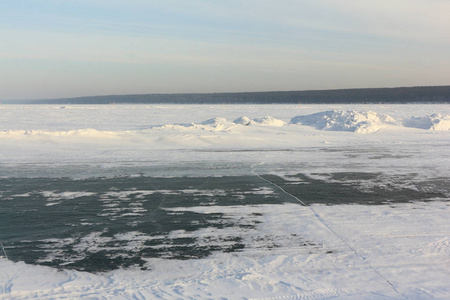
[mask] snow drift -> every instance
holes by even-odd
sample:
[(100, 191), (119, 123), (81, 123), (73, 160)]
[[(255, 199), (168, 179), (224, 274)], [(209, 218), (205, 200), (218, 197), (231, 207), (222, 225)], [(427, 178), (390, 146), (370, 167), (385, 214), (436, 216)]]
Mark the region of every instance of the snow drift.
[(261, 118), (257, 118), (253, 119), (253, 123), (256, 123), (257, 125), (268, 126), (272, 126), (276, 127), (285, 126), (286, 124), (284, 121), (280, 120), (277, 119), (270, 116), (268, 116)]
[(291, 119), (290, 124), (300, 124), (314, 127), (320, 130), (339, 131), (349, 131), (357, 133), (367, 133), (376, 132), (387, 124), (394, 124), (395, 120), (390, 116), (370, 111), (364, 112), (330, 110), (328, 111), (320, 112), (308, 115), (298, 116)]
[(277, 127), (284, 126), (287, 124), (283, 121), (275, 118), (271, 116), (266, 116), (262, 118), (256, 118), (252, 120), (245, 116), (241, 116), (233, 121), (235, 124), (246, 125), (244, 126), (253, 125), (268, 126)]
[(247, 117), (246, 116), (242, 116), (238, 118), (233, 121), (236, 124), (244, 125), (246, 126), (250, 125), (252, 121)]
[(406, 127), (418, 128), (423, 129), (441, 131), (450, 130), (450, 116), (446, 115), (445, 117), (440, 114), (436, 113), (434, 114), (421, 117), (416, 117), (414, 116), (409, 119), (405, 121), (403, 125)]
[(197, 129), (209, 131), (227, 131), (231, 127), (237, 125), (228, 121), (224, 118), (220, 117), (216, 117), (204, 121), (199, 123), (179, 124), (168, 124), (160, 126), (155, 126), (151, 129), (166, 129), (182, 131), (188, 129)]
[(277, 127), (284, 126), (287, 124), (283, 121), (275, 118), (271, 116), (267, 116), (262, 118), (256, 118), (252, 120), (245, 116), (241, 116), (232, 122), (227, 121), (225, 118), (219, 117), (212, 118), (205, 121), (199, 123), (181, 124), (168, 124), (161, 126), (156, 126), (153, 128), (169, 129), (173, 130), (194, 129), (198, 129), (210, 131), (229, 131), (233, 127), (237, 125), (245, 125), (243, 126), (255, 125), (271, 127)]

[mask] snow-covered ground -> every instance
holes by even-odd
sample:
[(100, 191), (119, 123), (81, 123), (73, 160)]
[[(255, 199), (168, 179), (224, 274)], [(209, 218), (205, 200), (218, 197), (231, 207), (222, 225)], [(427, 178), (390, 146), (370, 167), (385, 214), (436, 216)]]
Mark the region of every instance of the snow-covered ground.
[[(0, 178), (68, 177), (73, 178), (128, 176), (178, 177), (183, 176), (253, 176), (261, 182), (260, 195), (273, 193), (291, 199), (292, 203), (220, 206), (216, 205), (165, 208), (171, 212), (220, 213), (237, 224), (250, 216), (257, 216), (256, 227), (239, 234), (245, 249), (230, 253), (216, 252), (204, 258), (187, 260), (146, 258), (148, 270), (132, 267), (100, 273), (93, 273), (14, 262), (5, 258), (0, 259), (0, 298), (15, 299), (105, 298), (110, 299), (388, 299), (450, 299), (450, 224), (448, 220), (450, 187), (450, 105), (413, 104), (409, 105), (114, 105), (97, 106), (0, 105)], [(405, 203), (392, 202), (386, 205), (338, 204), (334, 205), (316, 204), (304, 205), (302, 197), (270, 180), (267, 174), (272, 174), (298, 185), (305, 184), (291, 175), (301, 174), (323, 182), (354, 185), (369, 195), (375, 187), (384, 191), (432, 191), (441, 195), (432, 201), (414, 198)], [(73, 199), (91, 196), (96, 193), (85, 191), (52, 191), (43, 189), (40, 194), (50, 209)], [(230, 235), (230, 226), (213, 232), (209, 227), (194, 231), (173, 231), (171, 235), (205, 241), (205, 237)], [(115, 236), (135, 247), (141, 247), (147, 237), (138, 232)], [(127, 197), (129, 191), (109, 191), (119, 197)], [(0, 203), (9, 199), (1, 198), (8, 188), (0, 185)], [(186, 193), (211, 193), (194, 187)], [(328, 195), (330, 203), (337, 195), (332, 189)], [(275, 248), (261, 243), (274, 242)], [(369, 181), (364, 174), (375, 174)], [(99, 240), (84, 241), (95, 245)], [(1, 240), (8, 254), (8, 244)]]
[(160, 173), (171, 177), (176, 172), (187, 175), (201, 167), (204, 171), (233, 168), (233, 174), (247, 171), (252, 164), (267, 166), (271, 170), (278, 168), (284, 171), (292, 167), (295, 173), (299, 167), (306, 172), (324, 172), (362, 170), (376, 172), (390, 171), (434, 176), (449, 175), (447, 149), (450, 134), (448, 129), (450, 110), (450, 105), (410, 105), (176, 105), (147, 106), (143, 105), (61, 106), (37, 105), (33, 106), (7, 105), (0, 106), (0, 162), (3, 167), (0, 171), (0, 176), (32, 176), (34, 169), (40, 177), (44, 173), (77, 177), (129, 173), (128, 168), (138, 167), (137, 173)]

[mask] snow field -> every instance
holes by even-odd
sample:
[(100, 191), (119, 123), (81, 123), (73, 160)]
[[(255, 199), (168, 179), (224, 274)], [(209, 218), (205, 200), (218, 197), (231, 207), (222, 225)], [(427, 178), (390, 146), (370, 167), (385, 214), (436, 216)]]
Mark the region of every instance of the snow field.
[[(177, 105), (120, 105), (64, 106), (38, 105), (34, 106), (4, 105), (0, 107), (0, 162), (4, 167), (0, 172), (1, 177), (12, 173), (32, 175), (30, 167), (40, 174), (49, 172), (64, 173), (67, 168), (81, 170), (75, 176), (86, 176), (116, 173), (128, 167), (133, 168), (152, 168), (161, 166), (160, 171), (193, 163), (198, 167), (207, 164), (203, 170), (231, 166), (238, 172), (243, 165), (245, 173), (251, 164), (262, 163), (273, 169), (282, 166), (286, 169), (292, 166), (323, 172), (354, 168), (357, 164), (371, 171), (382, 171), (388, 168), (395, 168), (395, 172), (413, 172), (441, 174), (449, 174), (446, 162), (449, 158), (440, 154), (449, 144), (450, 131), (446, 130), (436, 130), (422, 122), (411, 125), (412, 116), (431, 116), (438, 113), (443, 123), (450, 114), (450, 107), (446, 105), (414, 105)], [(174, 175), (169, 172), (161, 175), (168, 176)], [(38, 166), (52, 164), (44, 168)]]
[[(100, 176), (140, 175), (157, 176), (217, 176), (258, 173), (284, 176), (301, 173), (333, 182), (332, 174), (340, 172), (374, 173), (387, 189), (400, 186), (414, 189), (416, 183), (438, 179), (445, 184), (450, 177), (450, 140), (449, 121), (450, 109), (448, 105), (415, 104), (409, 105), (179, 105), (56, 106), (44, 105), (35, 106), (5, 105), (0, 106), (0, 177), (61, 177), (82, 178)], [(314, 205), (307, 207), (298, 204), (216, 207), (186, 207), (170, 208), (173, 213), (181, 211), (214, 212), (219, 210), (238, 223), (243, 214), (260, 213), (258, 227), (242, 235), (248, 248), (241, 252), (217, 253), (205, 258), (192, 260), (147, 259), (148, 270), (130, 268), (96, 274), (71, 270), (57, 270), (49, 267), (29, 265), (0, 258), (0, 299), (72, 299), (76, 298), (137, 299), (437, 299), (450, 299), (450, 238), (449, 205), (445, 198), (437, 201), (370, 206), (362, 205)], [(49, 209), (87, 194), (45, 190), (41, 191), (48, 200)], [(180, 231), (172, 232), (173, 237), (192, 236), (207, 243), (206, 237), (232, 234), (226, 230), (204, 229), (192, 232)], [(115, 237), (127, 241), (129, 249), (141, 246), (145, 238), (137, 231)], [(93, 234), (85, 237), (83, 247), (95, 247), (101, 236)], [(129, 198), (131, 191), (110, 191), (112, 196), (122, 199)], [(374, 182), (361, 180), (361, 190), (368, 190)], [(198, 188), (189, 192), (208, 194), (212, 191)], [(142, 213), (139, 206), (129, 208), (131, 212)], [(114, 203), (105, 201), (114, 216)], [(269, 248), (267, 240), (280, 246)], [(266, 188), (254, 192), (271, 193)], [(303, 184), (299, 179), (291, 184)]]

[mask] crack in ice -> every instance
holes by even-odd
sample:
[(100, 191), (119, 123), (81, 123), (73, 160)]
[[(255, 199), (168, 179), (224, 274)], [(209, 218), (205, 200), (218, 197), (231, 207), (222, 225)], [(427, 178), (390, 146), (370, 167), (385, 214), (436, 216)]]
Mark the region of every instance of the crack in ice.
[(384, 281), (398, 294), (402, 296), (405, 299), (407, 299), (406, 295), (397, 290), (394, 285), (375, 268), (368, 262), (367, 262), (365, 258), (358, 253), (356, 249), (349, 244), (345, 239), (334, 231), (320, 216), (312, 207), (306, 204), (301, 200), (297, 197), (288, 192), (280, 186), (273, 182), (265, 178), (264, 178), (255, 171), (254, 166), (252, 166), (251, 174), (253, 174), (262, 180), (276, 187), (284, 193), (297, 201), (301, 204), (306, 207), (312, 212), (314, 216), (318, 221), (318, 222), (326, 228), (334, 235), (340, 240), (364, 263), (378, 275)]

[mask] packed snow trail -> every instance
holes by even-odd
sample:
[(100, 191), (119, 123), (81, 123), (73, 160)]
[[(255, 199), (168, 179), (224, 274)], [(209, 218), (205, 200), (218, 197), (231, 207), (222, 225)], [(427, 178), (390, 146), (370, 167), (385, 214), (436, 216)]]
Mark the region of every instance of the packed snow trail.
[(329, 226), (326, 223), (314, 209), (310, 206), (306, 204), (301, 200), (297, 197), (289, 193), (284, 189), (280, 186), (273, 182), (269, 180), (264, 178), (256, 172), (253, 165), (251, 172), (253, 174), (262, 180), (276, 187), (284, 193), (297, 201), (302, 205), (308, 208), (312, 213), (319, 223), (327, 229), (347, 246), (358, 258), (378, 275), (384, 281), (399, 295), (404, 299), (407, 299), (406, 295), (397, 290), (394, 285), (375, 268), (368, 262), (367, 262), (365, 258), (360, 255), (355, 248), (350, 245), (343, 237), (338, 234)]

